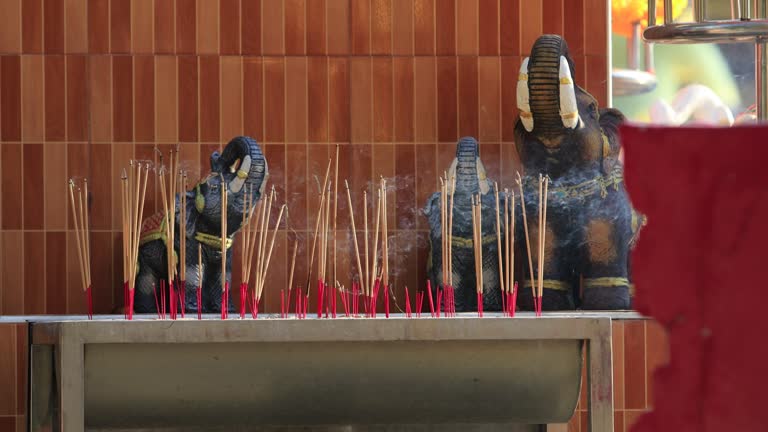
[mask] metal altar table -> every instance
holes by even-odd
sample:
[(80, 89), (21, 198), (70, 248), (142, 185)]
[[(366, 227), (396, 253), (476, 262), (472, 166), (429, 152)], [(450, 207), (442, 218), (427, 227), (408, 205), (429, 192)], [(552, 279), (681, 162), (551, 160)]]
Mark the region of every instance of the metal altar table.
[(591, 431), (607, 432), (613, 429), (611, 317), (595, 313), (547, 313), (538, 318), (524, 312), (511, 319), (489, 313), (483, 319), (467, 313), (453, 318), (405, 318), (401, 315), (371, 319), (279, 319), (265, 316), (258, 319), (189, 319), (170, 321), (142, 315), (130, 322), (114, 316), (97, 316), (92, 322), (80, 317), (43, 317), (30, 323), (30, 425), (33, 432), (48, 424), (62, 431), (298, 430), (357, 431), (499, 430), (516, 431), (546, 430), (546, 423), (566, 423), (574, 412), (581, 385), (582, 359), (586, 358), (589, 423)]

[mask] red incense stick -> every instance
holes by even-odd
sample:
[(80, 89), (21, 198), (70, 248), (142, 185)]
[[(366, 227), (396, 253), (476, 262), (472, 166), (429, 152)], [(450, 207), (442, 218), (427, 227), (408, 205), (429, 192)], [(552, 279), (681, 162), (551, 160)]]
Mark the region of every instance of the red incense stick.
[(89, 320), (93, 320), (93, 308), (92, 291), (92, 287), (93, 286), (89, 285), (86, 290), (86, 294), (88, 311), (88, 316)]
[(318, 279), (317, 300), (317, 318), (322, 318), (323, 294), (324, 286), (322, 280)]
[(179, 292), (180, 294), (180, 307), (181, 317), (185, 319), (186, 305), (186, 280), (182, 280), (181, 282), (180, 280), (180, 287), (181, 287)]
[(389, 314), (390, 310), (389, 305), (389, 286), (385, 284), (384, 288), (385, 288), (384, 294), (385, 293), (384, 301), (385, 309), (385, 317), (389, 319)]
[[(244, 320), (246, 312), (247, 296), (247, 283), (242, 282), (240, 285), (240, 318)], [(281, 301), (283, 295), (281, 289)]]
[(174, 288), (174, 284), (173, 279), (169, 280), (169, 299), (170, 315), (172, 320), (176, 320), (176, 298)]
[(483, 301), (482, 292), (478, 292), (477, 295), (477, 307), (478, 317), (483, 317)]
[(431, 292), (431, 282), (428, 278), (427, 283), (427, 294), (429, 301), (431, 316), (435, 318), (435, 311), (432, 293)]
[(405, 309), (407, 319), (412, 317), (412, 313), (409, 295), (408, 288), (406, 285), (405, 290)]
[(417, 317), (420, 318), (423, 307), (424, 294), (424, 292), (417, 293), (417, 302), (416, 309)]
[(198, 321), (202, 319), (202, 295), (201, 290), (202, 292), (201, 286), (198, 286), (196, 290), (197, 304)]
[(127, 310), (129, 306), (128, 293), (128, 283), (126, 280), (124, 283), (124, 304), (125, 308), (124, 313), (124, 318), (127, 319), (128, 317), (128, 310)]
[(443, 293), (445, 291), (438, 288), (437, 297), (437, 301), (436, 318), (440, 318), (441, 311), (442, 307)]
[(303, 302), (303, 318), (305, 318), (307, 317), (307, 313), (309, 301), (309, 294), (307, 294), (304, 299)]

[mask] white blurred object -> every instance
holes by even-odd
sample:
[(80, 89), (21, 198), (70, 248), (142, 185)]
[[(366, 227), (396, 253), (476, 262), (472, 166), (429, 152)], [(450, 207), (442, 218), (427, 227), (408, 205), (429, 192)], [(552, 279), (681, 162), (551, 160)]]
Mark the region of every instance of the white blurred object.
[(735, 121), (732, 112), (716, 93), (706, 86), (695, 84), (684, 87), (676, 94), (671, 104), (661, 99), (655, 101), (650, 108), (650, 118), (652, 124), (667, 125), (697, 124), (708, 125), (731, 126)]

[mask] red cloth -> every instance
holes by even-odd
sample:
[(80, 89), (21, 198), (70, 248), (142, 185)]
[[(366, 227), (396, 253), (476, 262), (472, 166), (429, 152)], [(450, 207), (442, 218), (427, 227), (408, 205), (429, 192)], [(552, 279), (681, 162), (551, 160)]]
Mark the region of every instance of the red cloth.
[(765, 315), (768, 293), (768, 127), (700, 128), (653, 128), (624, 126), (621, 130), (626, 162), (626, 185), (634, 206), (648, 217), (648, 224), (642, 232), (632, 258), (632, 270), (637, 289), (635, 304), (639, 312), (654, 317), (668, 330), (670, 338), (670, 364), (657, 370), (653, 378), (654, 411), (642, 417), (631, 432), (688, 431), (767, 431), (768, 422), (765, 418), (768, 401), (768, 327)]

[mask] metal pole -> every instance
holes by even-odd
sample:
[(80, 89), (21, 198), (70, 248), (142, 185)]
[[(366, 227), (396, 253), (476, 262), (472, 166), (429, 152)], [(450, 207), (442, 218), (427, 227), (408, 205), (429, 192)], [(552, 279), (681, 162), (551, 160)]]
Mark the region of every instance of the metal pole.
[(756, 98), (757, 118), (760, 122), (768, 120), (768, 61), (766, 58), (766, 53), (768, 48), (768, 44), (766, 38), (757, 38), (755, 48), (755, 70)]
[(648, 27), (655, 26), (656, 24), (656, 0), (648, 0)]
[(739, 0), (739, 9), (740, 19), (743, 21), (747, 20), (751, 20), (752, 16), (751, 6), (751, 0)]
[(702, 22), (706, 20), (706, 9), (704, 0), (694, 0), (693, 5), (693, 13), (695, 22)]
[(664, 24), (672, 24), (673, 22), (673, 15), (672, 0), (664, 0)]

